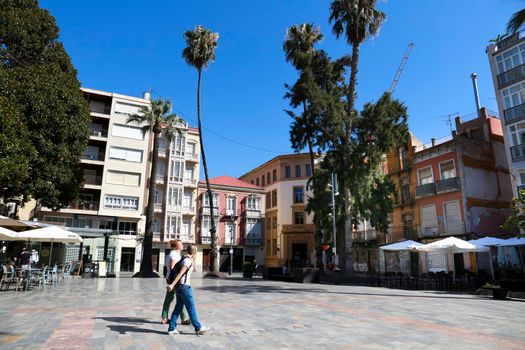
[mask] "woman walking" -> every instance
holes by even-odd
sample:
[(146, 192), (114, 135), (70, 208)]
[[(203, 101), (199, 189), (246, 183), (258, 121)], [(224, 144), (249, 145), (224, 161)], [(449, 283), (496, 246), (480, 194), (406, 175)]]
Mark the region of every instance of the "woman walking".
[[(178, 240), (171, 240), (170, 243), (171, 250), (170, 253), (166, 259), (167, 272), (165, 277), (168, 278), (170, 272), (181, 258), (181, 254), (183, 246), (182, 241), (177, 239)], [(161, 316), (162, 324), (166, 324), (170, 321), (168, 318), (170, 306), (175, 296), (175, 290), (169, 291), (167, 289), (164, 301)], [(184, 307), (181, 312), (181, 323), (184, 325), (189, 325), (190, 321), (187, 313)]]
[(186, 307), (189, 317), (197, 335), (203, 335), (210, 329), (202, 326), (198, 320), (191, 287), (190, 283), (191, 279), (191, 274), (193, 270), (194, 257), (196, 256), (197, 250), (197, 245), (189, 244), (187, 248), (188, 256), (184, 258), (180, 271), (172, 283), (167, 286), (168, 291), (175, 290), (177, 298), (175, 307), (172, 314), (171, 319), (169, 323), (168, 334), (172, 335), (176, 335), (180, 333), (176, 330), (176, 321), (184, 306)]

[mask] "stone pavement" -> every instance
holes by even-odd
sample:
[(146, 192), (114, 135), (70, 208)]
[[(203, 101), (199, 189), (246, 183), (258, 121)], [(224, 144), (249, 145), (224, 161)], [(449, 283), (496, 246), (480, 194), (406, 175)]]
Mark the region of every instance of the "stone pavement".
[(167, 336), (167, 326), (160, 324), (160, 310), (164, 295), (164, 283), (162, 279), (75, 279), (71, 282), (26, 292), (0, 292), (0, 349), (272, 349), (525, 349), (525, 302), (518, 300), (496, 301), (489, 297), (426, 291), (412, 291), (356, 286), (300, 284), (273, 281), (232, 279), (217, 280), (196, 278), (192, 281), (199, 318), (202, 324), (213, 328), (205, 336), (195, 336), (192, 326), (177, 326), (182, 335)]

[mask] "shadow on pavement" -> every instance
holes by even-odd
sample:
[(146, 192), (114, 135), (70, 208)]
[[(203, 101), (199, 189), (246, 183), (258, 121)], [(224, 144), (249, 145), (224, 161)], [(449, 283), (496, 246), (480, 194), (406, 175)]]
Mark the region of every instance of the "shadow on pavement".
[(109, 322), (122, 323), (142, 323), (140, 324), (147, 323), (154, 323), (156, 324), (161, 322), (156, 322), (146, 319), (142, 318), (130, 317), (95, 317), (92, 319), (101, 319)]
[(126, 325), (108, 325), (107, 328), (120, 334), (133, 333), (145, 333), (160, 334), (165, 335), (168, 333), (165, 331), (161, 331), (150, 329), (142, 328)]

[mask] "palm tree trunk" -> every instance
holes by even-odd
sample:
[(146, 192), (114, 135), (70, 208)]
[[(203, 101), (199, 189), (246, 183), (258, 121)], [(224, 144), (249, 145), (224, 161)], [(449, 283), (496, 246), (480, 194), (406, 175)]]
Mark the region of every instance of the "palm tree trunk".
[[(309, 152), (310, 158), (310, 162), (312, 177), (312, 181), (313, 183), (314, 167), (314, 156), (312, 142), (310, 134), (309, 136), (308, 134), (307, 141)], [(306, 101), (303, 101), (303, 108), (304, 114), (302, 115), (306, 115), (306, 109), (307, 109), (306, 105)], [(311, 188), (313, 188), (313, 185), (311, 185)]]
[(149, 183), (148, 203), (147, 207), (145, 231), (143, 243), (143, 251), (140, 272), (140, 277), (160, 277), (153, 271), (152, 262), (152, 241), (153, 231), (154, 209), (156, 186), (156, 178), (158, 158), (158, 148), (160, 131), (154, 129), (153, 134), (154, 139), (153, 142), (153, 151)]
[(210, 219), (211, 229), (210, 227), (211, 241), (210, 271), (211, 272), (216, 272), (217, 243), (216, 230), (213, 208), (213, 197), (210, 185), (207, 165), (202, 135), (201, 119), (200, 110), (200, 90), (201, 84), (202, 70), (198, 68), (198, 82), (197, 101), (198, 123), (199, 135), (200, 147), (205, 178), (207, 188), (207, 192), (209, 200), (211, 218)]

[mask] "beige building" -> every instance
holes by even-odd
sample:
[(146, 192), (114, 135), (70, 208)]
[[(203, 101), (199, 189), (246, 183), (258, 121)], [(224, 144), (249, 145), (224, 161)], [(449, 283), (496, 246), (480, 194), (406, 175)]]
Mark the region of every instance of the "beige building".
[(245, 174), (239, 179), (255, 185), (263, 187), (265, 192), (264, 209), (265, 216), (264, 233), (265, 267), (278, 267), (288, 263), (292, 266), (309, 266), (314, 248), (314, 232), (313, 215), (308, 215), (305, 211), (308, 197), (312, 196), (312, 192), (307, 189), (307, 182), (312, 173), (309, 154), (290, 154), (276, 157)]

